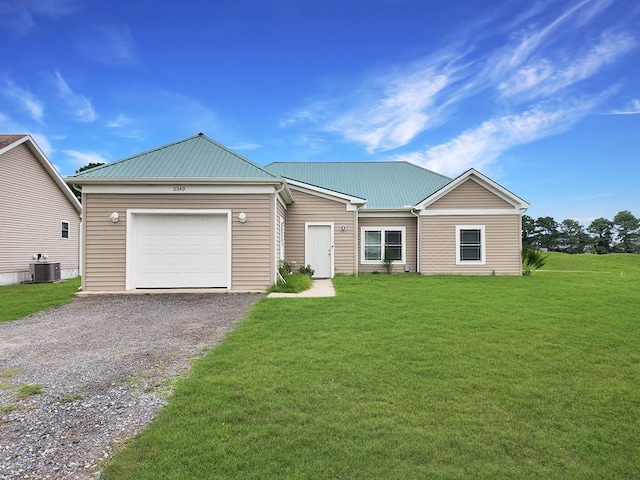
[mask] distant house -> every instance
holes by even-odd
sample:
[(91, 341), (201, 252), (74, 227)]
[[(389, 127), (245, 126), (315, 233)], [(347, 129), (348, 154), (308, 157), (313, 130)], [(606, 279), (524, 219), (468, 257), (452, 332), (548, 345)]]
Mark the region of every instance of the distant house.
[(66, 179), (81, 188), (85, 213), (84, 231), (85, 235), (83, 289), (90, 292), (170, 288), (218, 288), (232, 291), (263, 290), (276, 280), (278, 263), (285, 259), (296, 266), (311, 265), (317, 278), (384, 270), (385, 254), (393, 259), (393, 271), (433, 274), (521, 275), (521, 215), (528, 203), (472, 168), (453, 180), (406, 162), (323, 162), (275, 163), (262, 167), (201, 134), (81, 173)]
[(13, 284), (31, 280), (30, 264), (38, 261), (32, 257), (40, 255), (40, 260), (60, 264), (60, 275), (62, 279), (75, 277), (79, 275), (81, 216), (82, 207), (76, 198), (30, 135), (0, 135), (0, 222), (3, 227), (0, 231), (0, 285)]

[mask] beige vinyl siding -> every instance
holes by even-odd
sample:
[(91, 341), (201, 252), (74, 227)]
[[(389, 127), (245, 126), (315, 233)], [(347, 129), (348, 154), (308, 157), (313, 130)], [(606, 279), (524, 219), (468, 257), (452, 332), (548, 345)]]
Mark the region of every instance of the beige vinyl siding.
[[(512, 215), (481, 215), (429, 216), (421, 217), (421, 237), (420, 241), (421, 259), (421, 273), (428, 274), (474, 274), (487, 275), (495, 273), (501, 275), (521, 275), (520, 243), (521, 227), (521, 217), (518, 213)], [(485, 249), (486, 261), (485, 265), (456, 265), (456, 225), (485, 225)]]
[(487, 208), (515, 208), (511, 204), (494, 194), (476, 182), (472, 179), (468, 179), (452, 191), (426, 208), (429, 209), (467, 209), (472, 208), (476, 209)]
[[(0, 233), (0, 274), (16, 274), (20, 281), (29, 278), (29, 264), (34, 262), (31, 256), (35, 253), (47, 253), (49, 262), (60, 263), (61, 270), (78, 269), (79, 263), (79, 239), (80, 215), (39, 161), (25, 144), (21, 144), (0, 155), (0, 219), (2, 226)], [(65, 239), (61, 237), (61, 221), (69, 221), (69, 238)]]
[[(356, 211), (346, 211), (346, 204), (292, 189), (295, 202), (287, 207), (287, 213), (285, 235), (287, 261), (295, 263), (297, 269), (305, 263), (305, 222), (316, 222), (333, 223), (334, 243), (334, 273), (352, 274), (356, 272), (354, 249), (355, 243)], [(345, 225), (345, 231), (341, 231), (341, 225)]]
[[(124, 291), (126, 279), (126, 209), (228, 209), (232, 211), (232, 263), (232, 290), (262, 290), (273, 283), (274, 269), (272, 254), (274, 236), (272, 223), (273, 215), (273, 194), (182, 194), (176, 195), (154, 194), (85, 194), (85, 268), (84, 289), (88, 291)], [(115, 211), (120, 214), (120, 220), (117, 224), (110, 221), (109, 215)], [(237, 216), (244, 211), (248, 217), (245, 223), (240, 223)]]
[[(416, 217), (359, 217), (359, 233), (363, 227), (405, 227), (405, 245), (406, 251), (405, 256), (406, 262), (409, 266), (411, 272), (416, 273), (417, 257), (416, 253), (417, 239), (417, 221)], [(358, 244), (358, 251), (359, 273), (376, 271), (381, 272), (385, 272), (383, 264), (375, 265), (361, 263), (361, 240), (359, 237)], [(393, 272), (404, 272), (404, 265), (393, 265)]]

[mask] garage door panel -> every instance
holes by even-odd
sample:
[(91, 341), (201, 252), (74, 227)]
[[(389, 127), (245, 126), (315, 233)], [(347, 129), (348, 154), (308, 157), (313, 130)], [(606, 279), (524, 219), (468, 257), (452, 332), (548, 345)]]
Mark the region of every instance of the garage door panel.
[(228, 261), (229, 249), (227, 215), (157, 214), (136, 214), (133, 224), (135, 242), (134, 253), (134, 288), (181, 288), (228, 287)]

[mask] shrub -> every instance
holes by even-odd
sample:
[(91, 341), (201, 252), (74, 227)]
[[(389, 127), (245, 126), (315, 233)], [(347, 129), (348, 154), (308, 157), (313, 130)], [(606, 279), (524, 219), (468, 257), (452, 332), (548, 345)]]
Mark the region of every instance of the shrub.
[(544, 255), (539, 251), (532, 248), (526, 248), (522, 250), (522, 257), (523, 275), (530, 275), (534, 271), (544, 266), (546, 262), (548, 256)]
[(306, 275), (310, 277), (312, 277), (314, 273), (314, 269), (310, 266), (312, 265), (308, 265), (306, 266), (301, 266), (298, 271), (301, 274)]
[(311, 287), (313, 282), (310, 276), (300, 273), (292, 273), (283, 277), (285, 281), (279, 281), (268, 289), (269, 292), (294, 293), (298, 293)]
[(278, 270), (280, 274), (283, 278), (290, 274), (292, 271), (291, 265), (286, 260), (282, 260), (279, 265)]
[(389, 249), (385, 249), (385, 252), (383, 261), (384, 267), (385, 269), (387, 274), (391, 274), (392, 273), (393, 265), (393, 259), (390, 253)]

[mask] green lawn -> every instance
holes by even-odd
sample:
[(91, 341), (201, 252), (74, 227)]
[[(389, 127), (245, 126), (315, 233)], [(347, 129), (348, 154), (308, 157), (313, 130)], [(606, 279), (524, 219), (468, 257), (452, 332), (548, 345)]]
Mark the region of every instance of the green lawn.
[(196, 361), (191, 376), (179, 383), (169, 403), (153, 424), (118, 453), (105, 470), (103, 479), (455, 479), (460, 478), (631, 479), (640, 477), (640, 255), (574, 256), (551, 254), (544, 270), (529, 277), (480, 277), (396, 275), (367, 275), (336, 278), (337, 298), (264, 300), (256, 304), (248, 318), (209, 357)]
[(0, 323), (21, 318), (32, 314), (41, 311), (65, 304), (70, 302), (80, 286), (80, 278), (76, 278), (57, 283), (22, 284), (18, 285), (4, 286), (0, 287)]

